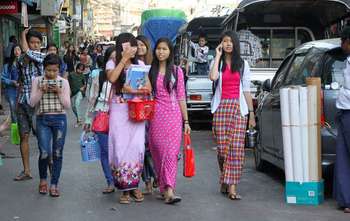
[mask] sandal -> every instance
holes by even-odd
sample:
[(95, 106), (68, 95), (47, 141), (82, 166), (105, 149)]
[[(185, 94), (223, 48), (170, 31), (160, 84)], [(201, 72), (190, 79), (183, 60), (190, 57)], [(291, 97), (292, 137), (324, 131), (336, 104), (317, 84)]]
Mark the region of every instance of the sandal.
[(59, 197), (60, 195), (58, 188), (57, 187), (55, 188), (50, 188), (50, 192), (49, 190), (50, 193), (50, 196), (53, 197)]
[(131, 201), (130, 196), (129, 194), (125, 194), (123, 192), (119, 199), (119, 203), (122, 204), (130, 204), (130, 199)]
[(229, 193), (228, 196), (229, 199), (232, 200), (240, 200), (243, 198), (237, 193)]
[(24, 181), (28, 180), (33, 179), (31, 175), (29, 174), (25, 174), (25, 172), (23, 171), (13, 179), (15, 180), (13, 181)]
[(142, 202), (144, 201), (144, 197), (142, 193), (139, 189), (134, 189), (136, 190), (133, 190), (130, 192), (131, 196), (135, 201), (136, 202)]
[(173, 205), (180, 202), (182, 200), (181, 197), (177, 196), (173, 196), (168, 198), (167, 198), (164, 200), (165, 204)]
[(115, 192), (115, 189), (114, 188), (110, 186), (110, 187), (105, 188), (102, 193), (105, 194), (110, 194)]
[(45, 184), (39, 184), (39, 194), (46, 195), (48, 192), (48, 187), (47, 183), (43, 183)]

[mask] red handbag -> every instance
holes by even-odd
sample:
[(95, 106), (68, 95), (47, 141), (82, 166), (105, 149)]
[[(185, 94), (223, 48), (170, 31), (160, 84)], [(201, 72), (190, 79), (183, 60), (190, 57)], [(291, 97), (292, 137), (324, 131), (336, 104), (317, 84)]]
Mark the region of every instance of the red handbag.
[[(94, 118), (92, 123), (91, 130), (94, 132), (104, 133), (108, 133), (109, 131), (109, 112), (105, 112), (99, 111)], [(108, 102), (110, 105), (110, 100), (112, 91), (111, 89), (108, 98)], [(105, 97), (107, 96), (107, 92), (108, 84), (107, 82), (106, 94), (105, 92)], [(107, 103), (103, 104), (106, 105), (106, 104)]]
[(194, 177), (195, 175), (195, 154), (193, 149), (191, 146), (191, 139), (189, 134), (185, 134), (184, 137), (184, 154), (183, 161), (184, 159), (183, 172), (183, 176), (186, 177)]
[(92, 131), (95, 132), (104, 133), (108, 133), (109, 131), (109, 113), (107, 112), (98, 112), (93, 121), (92, 126)]
[(155, 101), (153, 100), (129, 100), (128, 103), (128, 109), (129, 119), (138, 122), (147, 120), (151, 120), (153, 118), (155, 106)]

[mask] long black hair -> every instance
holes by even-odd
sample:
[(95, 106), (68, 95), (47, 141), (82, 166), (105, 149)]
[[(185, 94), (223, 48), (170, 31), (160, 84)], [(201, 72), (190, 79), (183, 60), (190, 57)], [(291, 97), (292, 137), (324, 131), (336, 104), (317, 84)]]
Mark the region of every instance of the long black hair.
[[(174, 63), (174, 49), (171, 41), (167, 38), (160, 38), (157, 42), (154, 49), (152, 65), (149, 73), (149, 77), (153, 90), (155, 94), (157, 90), (157, 79), (159, 74), (159, 70), (160, 62), (156, 54), (157, 47), (158, 47), (160, 43), (166, 43), (170, 51), (169, 57), (168, 58), (166, 62), (166, 71), (163, 82), (164, 88), (166, 88), (169, 94), (170, 94), (173, 89), (177, 87), (177, 68), (175, 68)], [(174, 83), (173, 79), (175, 79)]]
[(107, 81), (106, 65), (109, 60), (112, 53), (116, 51), (116, 47), (114, 46), (109, 46), (111, 47), (107, 48), (105, 53), (103, 59), (101, 66), (99, 64), (99, 68), (101, 68), (101, 70), (99, 74), (99, 93), (97, 94), (100, 94), (102, 90), (103, 83)]
[[(17, 58), (14, 51), (15, 51), (15, 48), (18, 47), (21, 49), (21, 53), (22, 51), (22, 50), (20, 46), (21, 45), (15, 44), (12, 47), (10, 57), (7, 61), (6, 63), (8, 64), (8, 67), (10, 71), (11, 71), (15, 62)], [(17, 65), (16, 63), (15, 65)]]
[[(242, 65), (242, 60), (240, 52), (240, 42), (237, 33), (229, 30), (230, 31), (225, 31), (222, 35), (220, 39), (220, 42), (222, 42), (225, 37), (230, 37), (232, 41), (233, 47), (233, 49), (231, 59), (231, 68), (230, 66), (231, 72), (239, 72)], [(220, 59), (223, 65), (221, 71), (225, 71), (224, 70), (226, 67), (225, 53), (224, 50)]]
[[(134, 35), (130, 33), (121, 33), (116, 39), (116, 65), (117, 65), (121, 62), (123, 49), (122, 44), (125, 43), (129, 42), (131, 47), (137, 47), (137, 41)], [(126, 75), (125, 71), (123, 71), (116, 82), (116, 92), (117, 94), (121, 94), (121, 92), (126, 80)], [(131, 59), (131, 63), (134, 64), (138, 64), (138, 60), (136, 54), (135, 57)]]

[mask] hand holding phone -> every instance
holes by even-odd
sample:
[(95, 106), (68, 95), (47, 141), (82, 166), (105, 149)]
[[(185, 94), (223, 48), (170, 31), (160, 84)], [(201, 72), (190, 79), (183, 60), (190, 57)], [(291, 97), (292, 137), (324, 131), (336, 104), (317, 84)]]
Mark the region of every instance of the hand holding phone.
[(222, 43), (220, 43), (216, 49), (216, 56), (221, 56), (222, 54)]

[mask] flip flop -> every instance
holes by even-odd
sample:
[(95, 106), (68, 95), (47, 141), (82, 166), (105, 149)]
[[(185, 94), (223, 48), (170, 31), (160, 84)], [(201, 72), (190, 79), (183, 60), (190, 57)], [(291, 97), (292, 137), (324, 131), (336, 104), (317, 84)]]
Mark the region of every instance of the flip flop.
[(46, 195), (48, 192), (48, 187), (47, 183), (43, 184), (40, 184), (39, 187), (39, 193), (43, 195)]
[(119, 203), (122, 204), (130, 204), (130, 201), (131, 199), (129, 195), (126, 195), (122, 194), (119, 199)]
[(181, 202), (182, 198), (181, 200), (181, 197), (177, 196), (175, 196), (165, 199), (165, 204), (172, 205), (176, 204), (177, 203)]
[(33, 177), (29, 174), (25, 174), (23, 170), (21, 173), (14, 178), (14, 181), (24, 181), (33, 179)]
[(137, 189), (135, 190), (130, 191), (130, 194), (132, 198), (133, 198), (135, 202), (142, 202), (144, 201), (144, 197), (141, 191)]
[(60, 195), (58, 188), (51, 188), (49, 192), (50, 192), (50, 196), (53, 197), (59, 197)]

